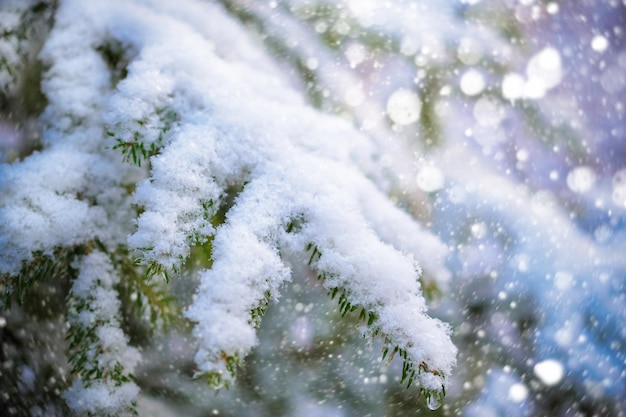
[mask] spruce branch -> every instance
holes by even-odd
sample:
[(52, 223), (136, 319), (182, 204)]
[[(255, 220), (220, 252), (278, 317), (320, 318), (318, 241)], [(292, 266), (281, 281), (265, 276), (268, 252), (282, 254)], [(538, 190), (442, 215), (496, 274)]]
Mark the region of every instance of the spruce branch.
[(0, 288), (2, 288), (4, 293), (4, 301), (0, 305), (3, 309), (10, 310), (14, 300), (22, 305), (29, 295), (32, 288), (37, 282), (51, 279), (66, 280), (74, 276), (75, 272), (72, 267), (73, 259), (84, 251), (84, 248), (80, 247), (71, 248), (57, 247), (49, 255), (38, 250), (32, 254), (31, 262), (23, 261), (20, 273), (15, 275), (5, 274), (0, 274)]
[[(420, 392), (427, 398), (427, 403), (437, 400), (441, 402), (445, 396), (445, 373), (437, 369), (430, 369), (428, 364), (423, 361), (418, 362), (406, 351), (414, 346), (412, 342), (408, 342), (405, 346), (397, 345), (390, 336), (382, 331), (377, 312), (367, 307), (353, 301), (353, 297), (348, 289), (332, 285), (327, 291), (331, 299), (337, 298), (340, 316), (343, 318), (359, 309), (358, 321), (365, 325), (362, 330), (363, 336), (371, 335), (372, 340), (380, 335), (384, 343), (382, 350), (382, 362), (387, 358), (386, 365), (389, 365), (396, 354), (403, 360), (400, 384), (406, 383), (406, 389), (411, 387), (416, 377), (420, 377), (424, 373), (429, 374), (441, 380), (441, 387), (420, 387)], [(322, 253), (314, 243), (307, 243), (306, 251), (311, 253), (307, 264), (314, 269), (323, 257)], [(317, 279), (323, 282), (328, 278), (326, 272), (318, 270)]]
[[(119, 277), (108, 255), (95, 249), (78, 260), (75, 266), (79, 272), (68, 296), (68, 324), (67, 339), (69, 343), (69, 360), (73, 373), (76, 377), (72, 386), (64, 395), (73, 410), (79, 414), (98, 416), (136, 415), (135, 400), (139, 388), (134, 383), (133, 371), (140, 358), (139, 352), (128, 345), (128, 339), (122, 329), (119, 319), (121, 305), (115, 288), (119, 283)], [(113, 402), (109, 401), (108, 397), (120, 397)], [(93, 403), (88, 400), (95, 396)]]
[(151, 334), (157, 331), (164, 331), (180, 317), (180, 312), (176, 302), (176, 298), (171, 294), (167, 285), (168, 281), (155, 278), (156, 273), (153, 274), (150, 270), (140, 266), (132, 260), (128, 248), (124, 245), (120, 245), (114, 252), (112, 256), (113, 261), (119, 270), (120, 278), (117, 288), (124, 307), (129, 309), (132, 316), (147, 321), (148, 329)]
[[(209, 24), (199, 27), (186, 15), (172, 15), (165, 4), (114, 1), (110, 2), (62, 2), (56, 14), (54, 27), (41, 55), (47, 67), (42, 86), (49, 103), (41, 118), (45, 126), (44, 150), (17, 165), (0, 167), (10, 180), (0, 183), (12, 203), (2, 201), (3, 216), (21, 222), (2, 221), (0, 228), (10, 238), (0, 241), (9, 254), (2, 272), (19, 273), (21, 262), (31, 262), (34, 252), (50, 253), (50, 248), (84, 246), (84, 251), (70, 261), (75, 276), (68, 300), (68, 339), (75, 380), (65, 396), (70, 407), (79, 414), (131, 413), (138, 390), (131, 377), (139, 356), (124, 334), (121, 313), (125, 303), (158, 330), (177, 315), (160, 274), (168, 282), (182, 272), (195, 252), (204, 254), (197, 294), (183, 315), (194, 322), (198, 376), (204, 375), (214, 387), (230, 387), (239, 366), (257, 342), (256, 332), (270, 303), (279, 299), (281, 288), (292, 277), (285, 253), (306, 255), (344, 317), (356, 312), (370, 333), (381, 334), (405, 361), (402, 381), (410, 386), (415, 378), (429, 392), (438, 392), (454, 362), (455, 350), (449, 338), (449, 328), (427, 315), (411, 253), (436, 253), (438, 260), (445, 251), (440, 242), (388, 199), (384, 186), (375, 182), (377, 143), (343, 119), (314, 110), (291, 87), (276, 64), (218, 4), (183, 0)], [(116, 397), (117, 409), (107, 402), (84, 400)], [(226, 35), (211, 28), (227, 21)], [(45, 233), (29, 233), (40, 224), (47, 225)]]

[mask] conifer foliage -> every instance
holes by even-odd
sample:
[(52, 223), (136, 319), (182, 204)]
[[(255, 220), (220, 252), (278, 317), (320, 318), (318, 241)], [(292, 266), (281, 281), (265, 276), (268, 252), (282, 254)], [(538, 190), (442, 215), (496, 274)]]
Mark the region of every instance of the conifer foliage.
[[(364, 334), (384, 340), (383, 360), (397, 355), (404, 363), (401, 381), (408, 386), (415, 385), (436, 402), (442, 399), (457, 354), (447, 325), (429, 316), (420, 283), (420, 261), (435, 272), (442, 272), (446, 247), (387, 197), (390, 178), (380, 167), (381, 144), (342, 118), (313, 109), (281, 61), (267, 53), (267, 46), (252, 36), (233, 9), (217, 3), (187, 0), (175, 2), (137, 0), (32, 2), (2, 2), (0, 86), (3, 101), (17, 95), (24, 68), (39, 60), (43, 66), (40, 88), (47, 105), (38, 117), (41, 135), (37, 150), (20, 160), (0, 165), (0, 284), (5, 294), (4, 309), (27, 299), (31, 287), (41, 280), (68, 279), (71, 284), (65, 305), (67, 353), (72, 372), (71, 381), (63, 396), (76, 415), (132, 415), (139, 390), (132, 374), (141, 357), (123, 328), (126, 303), (157, 332), (170, 320), (190, 319), (194, 326), (197, 374), (217, 388), (230, 386), (246, 356), (257, 343), (256, 331), (267, 308), (280, 297), (281, 286), (292, 279), (288, 257), (305, 260), (332, 297), (338, 300), (342, 315), (357, 314)], [(195, 299), (179, 313), (167, 290), (167, 282), (177, 279), (198, 245), (210, 250)], [(28, 25), (37, 19), (47, 30), (29, 34)], [(29, 43), (43, 42), (39, 57), (31, 57)]]

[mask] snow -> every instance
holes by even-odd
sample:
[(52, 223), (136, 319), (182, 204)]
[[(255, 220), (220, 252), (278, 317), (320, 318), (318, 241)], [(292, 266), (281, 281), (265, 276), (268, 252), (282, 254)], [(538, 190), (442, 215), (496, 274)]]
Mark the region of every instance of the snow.
[(407, 89), (399, 89), (390, 96), (387, 102), (387, 112), (390, 119), (395, 123), (401, 125), (406, 125), (414, 123), (419, 119), (422, 104), (417, 94)]
[(536, 363), (533, 368), (534, 372), (539, 379), (545, 384), (551, 386), (559, 383), (563, 379), (564, 373), (564, 368), (562, 364), (558, 361), (553, 359), (546, 359), (546, 360)]
[[(138, 350), (128, 345), (128, 338), (123, 332), (119, 321), (120, 303), (115, 287), (119, 282), (119, 278), (108, 256), (101, 252), (92, 252), (76, 262), (74, 266), (79, 272), (73, 283), (69, 298), (70, 305), (74, 308), (69, 312), (68, 319), (70, 326), (80, 329), (79, 333), (88, 341), (82, 341), (78, 348), (87, 352), (87, 361), (83, 366), (87, 369), (99, 369), (104, 375), (111, 375), (119, 366), (125, 374), (132, 374), (140, 359), (140, 354)], [(111, 376), (95, 380), (83, 380), (79, 377), (75, 379), (72, 385), (64, 394), (69, 406), (77, 414), (88, 412), (100, 415), (130, 415), (129, 411), (139, 392), (138, 386), (133, 382), (120, 383)], [(86, 343), (92, 343), (87, 346), (80, 346)]]
[(106, 416), (130, 416), (134, 414), (123, 411), (126, 406), (136, 399), (140, 389), (133, 383), (126, 383), (120, 386), (116, 386), (111, 382), (96, 382), (89, 386), (84, 386), (80, 380), (76, 379), (72, 385), (64, 394), (65, 399), (72, 410), (77, 414), (84, 413), (88, 413)]
[(527, 398), (529, 394), (529, 390), (524, 384), (520, 383), (512, 384), (509, 390), (509, 398), (514, 402), (518, 403), (523, 401)]
[(474, 69), (470, 69), (461, 76), (460, 87), (463, 93), (469, 96), (474, 96), (480, 94), (484, 90), (485, 86), (485, 81), (483, 75), (478, 71)]
[[(119, 313), (116, 270), (104, 253), (89, 253), (96, 238), (111, 250), (129, 248), (143, 266), (160, 265), (170, 273), (182, 270), (194, 246), (200, 243), (212, 248), (211, 269), (196, 271), (200, 285), (185, 314), (193, 323), (197, 371), (230, 378), (224, 357), (243, 358), (262, 342), (250, 311), (280, 301), (291, 307), (290, 282), (310, 266), (326, 291), (344, 287), (347, 300), (377, 314), (373, 325), (408, 352), (413, 364), (423, 362), (438, 373), (420, 375), (419, 385), (437, 391), (443, 385), (457, 403), (443, 413), (454, 413), (462, 401), (465, 415), (527, 415), (544, 413), (549, 402), (553, 415), (569, 415), (595, 403), (623, 405), (623, 305), (625, 174), (623, 155), (624, 103), (623, 3), (485, 2), (336, 1), (230, 2), (228, 11), (218, 2), (145, 0), (100, 2), (62, 1), (41, 55), (44, 68), (42, 90), (49, 104), (41, 117), (42, 148), (19, 162), (0, 165), (0, 273), (16, 274), (39, 253), (51, 254), (61, 246), (86, 252), (76, 262), (81, 272), (72, 289), (75, 298), (94, 301), (94, 308), (70, 316), (73, 325), (88, 326)], [(94, 330), (103, 367), (120, 360), (131, 370), (137, 360), (117, 322), (108, 321)], [(101, 407), (117, 407), (113, 386), (76, 381), (66, 395), (74, 410), (85, 410), (102, 399)], [(452, 372), (456, 351), (450, 340), (451, 328), (430, 316), (419, 279), (434, 279), (444, 294), (434, 314), (454, 322), (465, 370)], [(287, 327), (299, 350), (312, 348), (318, 335), (308, 308), (300, 301), (293, 307), (301, 316)], [(0, 41), (2, 57), (16, 67), (32, 45), (5, 35)], [(139, 143), (151, 152), (139, 168), (123, 162), (116, 145), (128, 146)], [(2, 2), (1, 27), (13, 28), (31, 2)], [(0, 93), (13, 93), (18, 81), (0, 65)], [(109, 46), (123, 49), (117, 69), (110, 69), (101, 52)], [(371, 387), (378, 376), (353, 374), (347, 376)], [(127, 404), (137, 393), (131, 384), (119, 393)], [(581, 398), (574, 404), (564, 404), (564, 391)], [(6, 142), (15, 141), (10, 120)], [(460, 394), (460, 384), (476, 391)]]
[[(385, 183), (377, 184), (371, 179), (382, 176), (374, 158), (380, 151), (380, 143), (356, 129), (350, 122), (315, 110), (292, 87), (283, 73), (219, 6), (185, 0), (174, 8), (166, 2), (112, 1), (104, 3), (67, 0), (60, 2), (53, 29), (40, 55), (47, 68), (41, 87), (49, 102), (42, 116), (44, 149), (13, 165), (2, 165), (0, 216), (2, 273), (16, 274), (34, 251), (50, 253), (59, 246), (89, 245), (95, 237), (110, 247), (127, 243), (144, 265), (159, 264), (169, 272), (181, 270), (193, 245), (212, 239), (212, 268), (203, 271), (195, 299), (184, 314), (196, 324), (193, 331), (198, 347), (196, 362), (199, 372), (227, 375), (226, 357), (245, 357), (257, 343), (256, 329), (250, 313), (270, 294), (271, 301), (277, 301), (283, 284), (291, 280), (291, 270), (280, 257), (283, 250), (306, 255), (312, 244), (322, 255), (310, 265), (325, 277), (324, 287), (345, 289), (349, 302), (377, 314), (376, 327), (409, 354), (407, 360), (428, 370), (417, 377), (425, 389), (440, 392), (446, 385), (457, 355), (448, 326), (429, 316), (420, 287), (420, 259), (445, 282), (449, 274), (444, 265), (447, 248), (386, 197)], [(130, 373), (138, 361), (138, 352), (129, 346), (117, 320), (120, 306), (114, 287), (119, 279), (107, 254), (94, 251), (77, 261), (78, 276), (73, 285), (71, 298), (77, 307), (84, 301), (90, 307), (69, 317), (70, 324), (95, 331), (93, 350), (102, 352), (91, 365), (109, 369), (119, 363)], [(113, 387), (108, 381), (92, 382), (76, 380), (65, 396), (74, 411), (111, 413), (129, 403), (137, 393), (133, 383)], [(397, 90), (386, 105), (391, 120), (403, 126), (419, 120), (421, 103), (416, 91)], [(118, 82), (98, 48), (122, 44), (127, 76)], [(139, 169), (122, 163), (117, 146), (139, 146), (157, 153)], [(360, 106), (366, 98), (358, 83), (345, 96), (350, 106)], [(210, 222), (229, 196), (235, 203), (227, 210), (225, 223), (216, 227)], [(131, 196), (123, 186), (144, 175)], [(300, 228), (287, 233), (289, 223), (300, 222)], [(142, 209), (135, 220), (132, 204)]]

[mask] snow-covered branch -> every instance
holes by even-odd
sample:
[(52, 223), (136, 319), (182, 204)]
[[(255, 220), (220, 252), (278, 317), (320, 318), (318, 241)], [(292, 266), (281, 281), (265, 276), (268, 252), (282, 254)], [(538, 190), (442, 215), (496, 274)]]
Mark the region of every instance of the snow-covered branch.
[(41, 89), (49, 102), (41, 118), (43, 128), (42, 149), (17, 163), (0, 167), (0, 243), (0, 272), (9, 277), (29, 268), (37, 253), (52, 257), (58, 247), (80, 248), (68, 315), (71, 339), (89, 333), (86, 344), (69, 347), (78, 377), (65, 396), (75, 412), (110, 413), (111, 404), (128, 406), (138, 392), (130, 374), (139, 357), (120, 329), (118, 283), (114, 252), (127, 248), (134, 252), (136, 269), (173, 277), (183, 269), (195, 245), (211, 245), (211, 268), (202, 271), (197, 295), (184, 314), (195, 323), (198, 371), (217, 386), (229, 384), (238, 365), (256, 344), (256, 329), (269, 302), (278, 300), (282, 285), (292, 277), (284, 252), (305, 256), (333, 297), (341, 290), (340, 305), (343, 313), (360, 308), (365, 328), (384, 339), (387, 351), (399, 352), (405, 363), (402, 381), (417, 382), (429, 396), (442, 397), (457, 354), (447, 325), (430, 317), (420, 287), (420, 261), (445, 280), (445, 246), (389, 200), (379, 176), (376, 157), (381, 145), (345, 120), (313, 109), (287, 80), (282, 69), (221, 5), (185, 0), (174, 6), (160, 1), (90, 1), (60, 0), (52, 29), (40, 57), (46, 66)]

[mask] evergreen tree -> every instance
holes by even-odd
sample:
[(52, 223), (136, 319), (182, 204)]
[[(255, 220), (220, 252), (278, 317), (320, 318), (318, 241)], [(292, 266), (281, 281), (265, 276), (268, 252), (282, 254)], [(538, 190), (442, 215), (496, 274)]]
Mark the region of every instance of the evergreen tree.
[(530, 0), (389, 1), (341, 0), (218, 1), (116, 0), (0, 0), (0, 288), (3, 292), (0, 319), (0, 409), (11, 415), (360, 415), (406, 415), (424, 407), (437, 410), (433, 415), (494, 416), (623, 416), (625, 409), (624, 305), (626, 174), (624, 156), (624, 121), (626, 4), (618, 1), (566, 2)]
[[(444, 245), (385, 197), (385, 175), (376, 164), (380, 145), (345, 121), (313, 109), (287, 82), (285, 74), (222, 5), (188, 1), (174, 6), (164, 2), (63, 2), (58, 3), (10, 3), (3, 7), (17, 26), (5, 36), (9, 54), (5, 96), (21, 81), (15, 67), (32, 65), (23, 52), (39, 40), (26, 27), (31, 19), (49, 23), (38, 59), (42, 61), (41, 92), (47, 103), (40, 116), (40, 149), (18, 161), (2, 166), (1, 247), (5, 305), (29, 303), (33, 286), (47, 274), (52, 281), (61, 275), (69, 281), (64, 328), (71, 375), (62, 395), (73, 412), (80, 415), (120, 415), (134, 412), (139, 389), (133, 373), (141, 356), (124, 331), (123, 311), (149, 316), (151, 329), (158, 330), (166, 322), (191, 319), (197, 348), (195, 377), (203, 377), (215, 388), (229, 387), (246, 355), (257, 343), (256, 330), (270, 302), (278, 299), (281, 286), (292, 278), (288, 259), (304, 257), (332, 298), (337, 298), (342, 315), (357, 314), (362, 333), (384, 341), (383, 359), (396, 355), (403, 360), (401, 383), (418, 385), (429, 401), (441, 402), (456, 353), (445, 324), (426, 315), (426, 305), (420, 287), (421, 268), (413, 256), (429, 259), (427, 263), (443, 270)], [(163, 283), (177, 278), (191, 261), (193, 249), (200, 248), (200, 283), (192, 303), (179, 314)]]

